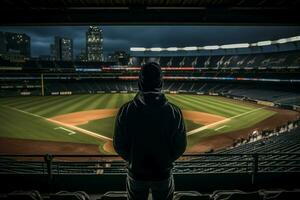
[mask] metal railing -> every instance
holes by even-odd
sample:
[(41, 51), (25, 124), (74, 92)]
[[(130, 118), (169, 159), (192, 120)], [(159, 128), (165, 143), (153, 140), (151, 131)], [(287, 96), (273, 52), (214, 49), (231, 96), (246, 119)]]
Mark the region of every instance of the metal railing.
[[(250, 173), (254, 174), (262, 172), (300, 172), (300, 153), (283, 153), (261, 154), (216, 154), (210, 153), (208, 154), (186, 154), (174, 163), (174, 168), (173, 170), (175, 174), (196, 173), (194, 174), (209, 173)], [(95, 174), (99, 175), (104, 174), (121, 174), (126, 173), (126, 163), (120, 159), (117, 155), (44, 155), (6, 155), (2, 154), (0, 157), (0, 174), (74, 174)]]
[[(53, 175), (61, 175), (65, 174), (80, 175), (124, 175), (126, 172), (126, 162), (116, 155), (39, 155), (6, 155), (2, 154), (0, 157), (0, 175), (19, 174), (36, 174), (47, 175), (49, 188), (52, 185)], [(211, 153), (206, 154), (186, 154), (184, 155), (174, 163), (173, 174), (191, 174), (242, 173), (250, 174), (252, 179), (252, 184), (255, 184), (256, 176), (260, 173), (286, 173), (284, 172), (295, 173), (300, 172), (300, 153), (294, 153), (248, 154), (227, 154), (221, 153), (217, 154)]]

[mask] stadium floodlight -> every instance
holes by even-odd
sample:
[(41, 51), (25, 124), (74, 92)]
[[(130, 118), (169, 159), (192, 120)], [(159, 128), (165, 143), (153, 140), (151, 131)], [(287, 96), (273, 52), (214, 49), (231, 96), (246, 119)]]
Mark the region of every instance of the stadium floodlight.
[(248, 43), (238, 43), (236, 44), (235, 44), (221, 45), (222, 50), (223, 49), (228, 49), (243, 48), (247, 48), (251, 45)]
[(268, 40), (266, 41), (261, 41), (256, 43), (258, 47), (259, 46), (267, 46), (272, 44), (272, 41)]
[(300, 41), (300, 36), (293, 36), (295, 37), (291, 37), (290, 36), (289, 41), (292, 42)]
[(284, 38), (277, 40), (276, 43), (279, 44), (283, 44), (288, 42), (289, 41), (285, 38)]
[(165, 49), (168, 51), (178, 51), (178, 48), (176, 47), (169, 47)]
[(192, 47), (184, 47), (183, 50), (188, 51), (193, 51), (198, 50), (198, 47), (194, 46), (190, 46)]
[(206, 50), (216, 50), (220, 48), (220, 46), (216, 45), (213, 45), (209, 46), (204, 46), (203, 49)]
[(141, 51), (139, 52), (146, 51), (160, 52), (163, 51), (192, 51), (209, 50), (228, 49), (235, 49), (242, 48), (266, 46), (276, 44), (282, 44), (292, 42), (296, 42), (300, 41), (300, 36), (293, 36), (295, 37), (283, 38), (276, 40), (272, 40), (259, 41), (251, 44), (247, 43), (226, 44), (220, 46), (218, 45), (212, 45), (197, 47), (198, 46), (178, 47), (169, 47), (165, 48), (157, 47), (148, 48), (140, 47), (132, 47), (131, 46), (130, 51)]
[(130, 51), (146, 51), (146, 48), (140, 47), (132, 47), (131, 46)]
[(157, 52), (164, 50), (162, 48), (158, 47), (157, 47), (150, 48), (150, 51), (154, 51)]

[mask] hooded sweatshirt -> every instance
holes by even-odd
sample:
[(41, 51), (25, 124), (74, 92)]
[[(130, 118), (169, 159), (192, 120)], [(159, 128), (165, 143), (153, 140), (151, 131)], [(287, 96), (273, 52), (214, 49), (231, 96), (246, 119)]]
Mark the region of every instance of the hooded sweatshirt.
[(182, 155), (186, 148), (186, 132), (184, 123), (180, 109), (176, 106), (167, 101), (163, 93), (145, 93), (141, 92), (136, 95), (134, 99), (121, 107), (116, 119), (114, 139), (114, 147), (116, 151), (127, 163), (128, 172), (131, 177), (137, 180), (152, 181), (162, 180), (167, 178), (170, 176), (174, 161)]
[(160, 92), (163, 84), (162, 79), (162, 75), (160, 67), (157, 63), (147, 63), (141, 70), (138, 83), (140, 91), (133, 100), (123, 105), (118, 112), (115, 123), (114, 138), (114, 147), (116, 151), (127, 163), (128, 172), (131, 177), (137, 180), (152, 181), (162, 180), (167, 178), (171, 175), (171, 171), (173, 167), (173, 162), (182, 155), (186, 148), (186, 133), (185, 126), (181, 111), (178, 107), (168, 101), (163, 93)]

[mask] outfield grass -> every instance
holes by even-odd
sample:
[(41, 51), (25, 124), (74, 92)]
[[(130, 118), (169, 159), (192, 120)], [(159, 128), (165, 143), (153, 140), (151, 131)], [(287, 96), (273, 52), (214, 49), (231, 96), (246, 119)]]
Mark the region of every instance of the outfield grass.
[[(9, 97), (0, 99), (0, 137), (18, 138), (40, 140), (59, 141), (81, 143), (86, 143), (97, 144), (101, 146), (103, 142), (86, 135), (78, 133), (70, 136), (66, 131), (59, 129), (55, 129), (59, 126), (44, 119), (60, 115), (75, 112), (88, 110), (110, 108), (118, 108), (126, 102), (132, 99), (135, 94), (95, 94), (91, 95), (87, 94), (85, 95), (59, 96), (35, 97)], [(275, 112), (264, 109), (258, 109), (258, 106), (246, 104), (228, 99), (213, 96), (187, 95), (182, 94), (178, 95), (167, 95), (168, 100), (177, 105), (184, 110), (200, 111), (218, 115), (232, 119), (224, 124), (221, 124), (210, 129), (203, 130), (188, 137), (189, 145), (192, 145), (209, 136), (220, 134), (253, 126), (257, 123), (275, 114)], [(79, 127), (110, 137), (113, 135), (114, 117), (110, 117), (104, 119), (91, 121)], [(201, 127), (202, 126), (191, 121), (185, 120), (188, 131)], [(214, 129), (221, 128), (218, 130)]]

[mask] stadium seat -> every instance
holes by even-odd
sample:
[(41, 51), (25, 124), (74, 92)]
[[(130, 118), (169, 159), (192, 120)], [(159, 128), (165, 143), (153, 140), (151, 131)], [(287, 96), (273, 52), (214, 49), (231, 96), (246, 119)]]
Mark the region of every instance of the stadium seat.
[(210, 200), (211, 199), (209, 195), (205, 195), (195, 196), (190, 196), (184, 195), (180, 197), (179, 200)]
[(15, 191), (11, 193), (8, 194), (7, 199), (10, 200), (43, 200), (43, 199), (39, 192), (35, 190), (31, 191)]
[(248, 193), (244, 192), (221, 192), (214, 196), (213, 200), (261, 200), (263, 199), (258, 192), (252, 192)]
[(199, 192), (195, 191), (177, 191), (179, 192), (175, 192), (174, 196), (174, 200), (195, 200), (193, 199), (198, 200), (210, 200), (210, 196), (208, 195), (200, 194)]
[(262, 199), (267, 200), (296, 200), (300, 199), (300, 192), (299, 190), (297, 191), (265, 191), (264, 194), (264, 198)]
[(55, 194), (50, 194), (49, 197), (50, 200), (88, 200), (90, 199), (88, 195), (84, 192), (82, 191), (74, 192), (70, 192), (62, 191), (60, 192), (59, 192)]
[(127, 193), (124, 191), (111, 191), (106, 193), (99, 199), (97, 200), (127, 200)]

